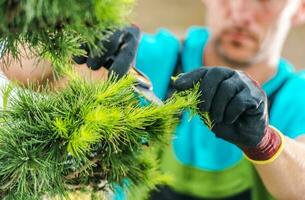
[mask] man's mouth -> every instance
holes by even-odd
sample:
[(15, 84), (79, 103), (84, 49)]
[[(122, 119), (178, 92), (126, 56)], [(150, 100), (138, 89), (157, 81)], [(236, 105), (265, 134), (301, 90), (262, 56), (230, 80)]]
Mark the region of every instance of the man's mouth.
[(223, 41), (232, 45), (236, 47), (249, 46), (253, 46), (254, 43), (256, 43), (257, 39), (254, 35), (245, 31), (225, 31), (222, 36)]
[(251, 41), (256, 40), (254, 39), (256, 38), (251, 35), (247, 33), (241, 32), (226, 32), (225, 35), (225, 37), (229, 37), (227, 38), (235, 42), (242, 42)]
[(235, 32), (231, 32), (233, 33), (228, 33), (228, 37), (233, 40), (236, 41), (242, 41), (251, 39), (253, 38), (248, 35), (243, 33)]

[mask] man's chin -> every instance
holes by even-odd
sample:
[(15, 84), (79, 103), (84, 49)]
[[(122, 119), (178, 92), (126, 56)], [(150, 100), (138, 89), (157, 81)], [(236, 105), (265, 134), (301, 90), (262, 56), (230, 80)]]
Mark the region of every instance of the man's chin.
[(255, 63), (256, 61), (256, 55), (246, 55), (249, 50), (241, 45), (235, 47), (227, 43), (224, 43), (219, 39), (214, 41), (214, 47), (215, 52), (220, 59), (228, 66), (234, 68), (244, 68), (249, 66)]
[(228, 56), (224, 55), (221, 55), (220, 57), (224, 63), (226, 63), (229, 67), (236, 68), (245, 68), (249, 66), (254, 63), (253, 60), (249, 60), (238, 58)]
[[(250, 65), (255, 63), (255, 56), (249, 56), (245, 55), (244, 56), (245, 52), (240, 52), (228, 53), (223, 49), (219, 46), (216, 48), (216, 52), (219, 58), (230, 67), (235, 68), (244, 68)], [(241, 51), (240, 49), (239, 51)]]

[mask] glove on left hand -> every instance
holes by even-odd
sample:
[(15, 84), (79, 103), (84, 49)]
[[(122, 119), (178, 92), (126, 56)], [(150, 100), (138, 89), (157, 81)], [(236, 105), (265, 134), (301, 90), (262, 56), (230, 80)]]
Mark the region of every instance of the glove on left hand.
[(281, 143), (280, 137), (269, 127), (267, 107), (267, 97), (261, 88), (257, 83), (244, 73), (240, 71), (236, 71), (223, 67), (202, 67), (179, 77), (174, 83), (174, 87), (179, 91), (192, 88), (198, 82), (200, 82), (201, 102), (198, 106), (201, 112), (208, 112), (214, 123), (212, 130), (217, 136), (239, 146), (249, 157), (258, 160), (265, 160), (271, 157), (275, 154)]

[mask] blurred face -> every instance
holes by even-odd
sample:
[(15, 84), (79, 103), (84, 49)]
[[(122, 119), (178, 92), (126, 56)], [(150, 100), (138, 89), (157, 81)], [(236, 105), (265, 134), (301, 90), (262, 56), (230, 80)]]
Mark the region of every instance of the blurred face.
[(264, 59), (268, 59), (280, 54), (284, 42), (291, 25), (292, 20), (296, 12), (301, 5), (300, 0), (204, 0), (207, 8), (207, 17), (210, 29), (212, 33), (211, 43), (214, 47), (215, 52), (225, 63), (243, 66), (247, 66), (263, 60)]

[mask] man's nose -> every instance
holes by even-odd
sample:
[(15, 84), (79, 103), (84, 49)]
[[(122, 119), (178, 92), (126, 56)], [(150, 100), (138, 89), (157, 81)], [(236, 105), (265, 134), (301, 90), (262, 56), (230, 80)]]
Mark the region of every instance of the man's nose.
[(232, 20), (234, 24), (234, 25), (243, 26), (248, 26), (251, 22), (253, 20), (255, 7), (252, 2), (256, 0), (229, 0), (229, 16)]

